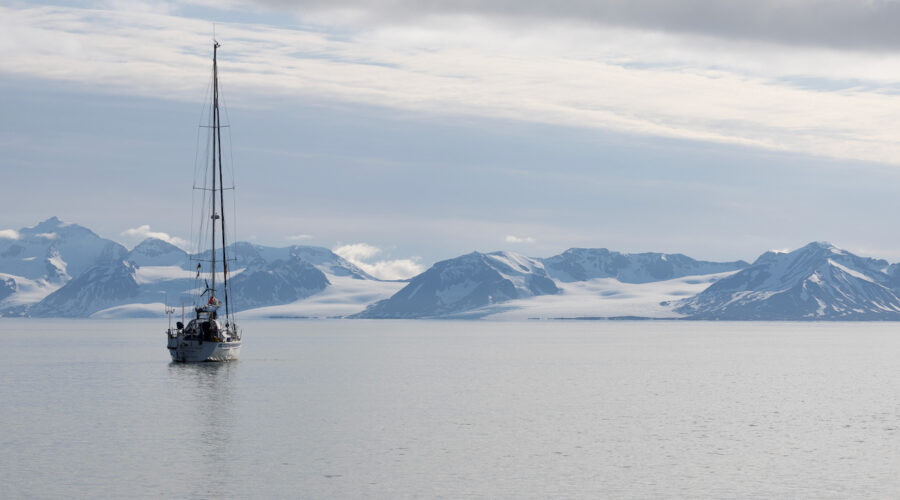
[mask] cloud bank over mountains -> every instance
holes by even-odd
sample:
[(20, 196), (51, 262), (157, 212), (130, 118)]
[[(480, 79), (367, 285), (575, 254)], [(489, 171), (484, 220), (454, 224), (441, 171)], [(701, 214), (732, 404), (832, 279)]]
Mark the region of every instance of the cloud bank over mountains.
[(418, 258), (396, 259), (386, 259), (374, 260), (380, 255), (384, 253), (382, 249), (365, 243), (357, 243), (338, 246), (332, 250), (335, 253), (376, 278), (387, 280), (394, 280), (407, 279), (422, 272), (424, 268)]

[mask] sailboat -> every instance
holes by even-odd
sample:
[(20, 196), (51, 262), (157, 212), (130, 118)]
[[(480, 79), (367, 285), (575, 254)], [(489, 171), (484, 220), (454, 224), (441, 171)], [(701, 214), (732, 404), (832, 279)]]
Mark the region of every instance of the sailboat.
[[(223, 126), (220, 119), (217, 56), (220, 44), (213, 40), (213, 79), (211, 117), (211, 124), (203, 127), (208, 129), (210, 146), (208, 168), (203, 168), (204, 175), (198, 177), (204, 180), (205, 185), (194, 188), (202, 193), (200, 235), (203, 240), (210, 242), (209, 252), (202, 252), (197, 256), (196, 279), (199, 285), (193, 312), (194, 317), (185, 325), (184, 308), (182, 312), (182, 321), (176, 323), (176, 328), (167, 328), (168, 350), (174, 362), (228, 361), (238, 359), (241, 347), (241, 332), (235, 322), (233, 307), (229, 300), (230, 290), (228, 266), (224, 197), (221, 130)], [(222, 283), (216, 281), (221, 269)], [(171, 326), (171, 310), (167, 308)]]

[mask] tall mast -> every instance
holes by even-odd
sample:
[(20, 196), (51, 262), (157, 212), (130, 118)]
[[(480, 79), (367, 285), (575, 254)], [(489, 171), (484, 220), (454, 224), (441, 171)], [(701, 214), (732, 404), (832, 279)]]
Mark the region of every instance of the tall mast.
[(211, 276), (210, 298), (215, 297), (216, 263), (216, 220), (218, 216), (216, 209), (216, 168), (217, 160), (216, 155), (218, 135), (216, 132), (219, 130), (218, 113), (218, 92), (217, 69), (217, 49), (220, 45), (214, 39), (214, 66), (213, 64), (214, 76), (213, 111), (213, 126), (214, 132), (213, 136), (212, 167), (212, 183), (211, 200), (212, 208), (211, 217), (212, 221), (211, 256)]
[[(217, 70), (213, 70), (216, 72), (215, 81), (215, 111), (216, 127), (215, 129), (218, 159), (219, 191), (220, 202), (219, 206), (222, 211), (220, 218), (221, 226), (221, 236), (222, 248), (224, 301), (226, 312), (226, 323), (230, 323), (229, 312), (230, 308), (228, 298), (228, 277), (226, 247), (225, 222), (224, 195), (224, 186), (223, 175), (221, 130), (218, 99)], [(215, 189), (213, 193), (213, 199), (215, 196)], [(216, 41), (215, 46), (220, 46)], [(214, 66), (216, 64), (214, 55)], [(212, 176), (215, 177), (215, 171)]]

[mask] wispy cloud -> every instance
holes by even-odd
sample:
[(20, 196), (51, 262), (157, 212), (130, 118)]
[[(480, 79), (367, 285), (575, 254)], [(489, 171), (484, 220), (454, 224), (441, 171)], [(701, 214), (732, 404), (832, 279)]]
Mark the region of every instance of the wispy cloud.
[[(562, 16), (525, 30), (497, 19), (498, 7), (477, 7), (475, 2), (457, 2), (452, 10), (431, 8), (415, 24), (380, 23), (364, 28), (322, 24), (305, 30), (226, 22), (219, 26), (226, 92), (244, 93), (241, 102), (259, 104), (311, 96), (322, 102), (358, 103), (438, 115), (449, 114), (507, 119), (739, 145), (837, 158), (900, 164), (900, 146), (893, 134), (895, 117), (900, 113), (900, 52), (859, 51), (849, 42), (839, 48), (814, 43), (783, 44), (781, 39), (725, 37), (711, 28), (687, 29), (687, 21), (663, 16), (657, 22), (620, 2), (567, 2), (569, 12), (599, 9), (598, 19), (621, 19), (604, 27), (585, 26)], [(209, 24), (202, 20), (157, 13), (53, 7), (21, 8), (0, 7), (0, 73), (79, 83), (118, 92), (172, 99), (197, 100), (207, 79)], [(743, 19), (751, 7), (716, 7), (717, 1), (691, 1), (695, 12), (718, 12), (723, 19)], [(853, 10), (875, 23), (884, 2), (868, 2), (876, 7)], [(777, 15), (777, 2), (766, 0), (756, 13), (764, 19)], [(550, 7), (513, 8), (511, 2), (501, 2), (514, 12), (537, 16)], [(345, 11), (373, 11), (360, 2), (344, 2)], [(880, 35), (889, 46), (898, 35), (893, 29)], [(330, 17), (339, 11), (318, 9), (324, 24)], [(672, 22), (678, 25), (659, 32), (653, 26)], [(715, 26), (716, 15), (704, 17), (705, 26)], [(280, 8), (292, 8), (293, 2), (273, 2)], [(824, 2), (801, 2), (807, 10)], [(838, 20), (840, 8), (828, 15)]]
[(0, 239), (9, 239), (16, 240), (20, 238), (18, 231), (11, 229), (7, 229), (3, 230), (0, 230)]
[(312, 239), (315, 237), (313, 235), (305, 234), (298, 234), (296, 235), (292, 235), (285, 238), (289, 241), (300, 241)]
[(505, 238), (505, 242), (514, 244), (527, 243), (535, 243), (535, 239), (529, 236), (521, 237), (513, 235), (507, 235)]
[(425, 268), (415, 259), (396, 259), (371, 261), (383, 252), (381, 248), (365, 243), (357, 243), (339, 246), (332, 251), (378, 279), (406, 279), (421, 273)]
[(122, 232), (120, 235), (131, 238), (138, 243), (148, 238), (155, 238), (184, 249), (188, 248), (188, 242), (181, 238), (172, 236), (167, 233), (152, 231), (149, 225), (143, 225), (138, 227), (128, 229)]

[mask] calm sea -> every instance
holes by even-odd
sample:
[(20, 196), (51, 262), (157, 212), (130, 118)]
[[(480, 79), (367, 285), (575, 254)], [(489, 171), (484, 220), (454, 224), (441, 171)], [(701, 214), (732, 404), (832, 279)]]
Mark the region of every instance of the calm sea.
[(847, 498), (900, 497), (900, 324), (593, 322), (257, 321), (244, 323), (245, 345), (240, 361), (226, 364), (172, 365), (165, 348), (164, 321), (0, 320), (0, 497), (5, 498), (403, 498)]

